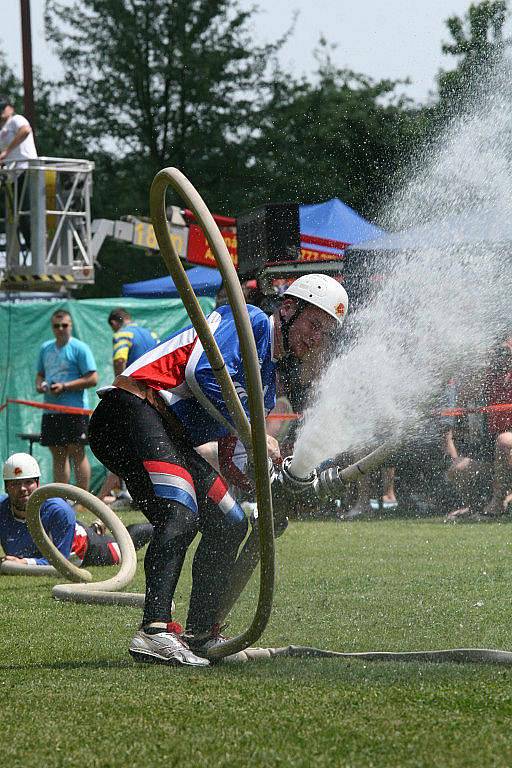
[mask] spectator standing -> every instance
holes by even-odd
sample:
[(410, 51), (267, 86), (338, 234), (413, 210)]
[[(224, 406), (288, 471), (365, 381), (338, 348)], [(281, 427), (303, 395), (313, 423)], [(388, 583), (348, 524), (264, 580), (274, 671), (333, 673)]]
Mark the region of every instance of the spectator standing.
[(129, 313), (124, 308), (120, 307), (111, 311), (108, 322), (114, 332), (113, 337), (113, 362), (114, 372), (116, 376), (120, 374), (139, 357), (155, 347), (159, 342), (157, 335), (151, 331), (134, 323)]
[[(146, 352), (154, 348), (159, 342), (157, 335), (151, 331), (134, 323), (128, 311), (121, 306), (111, 311), (108, 318), (108, 322), (113, 331), (113, 367), (115, 376), (120, 374), (139, 357)], [(107, 476), (98, 495), (100, 499), (115, 508), (116, 503), (131, 502), (131, 496), (127, 491), (124, 482), (115, 474), (108, 472)], [(119, 493), (115, 494), (115, 489), (120, 489)]]
[[(44, 342), (41, 346), (37, 365), (36, 386), (37, 391), (44, 394), (44, 401), (48, 403), (85, 409), (89, 406), (86, 389), (95, 386), (98, 380), (96, 364), (92, 353), (88, 345), (72, 336), (72, 318), (66, 310), (57, 310), (50, 318), (55, 339)], [(88, 491), (90, 480), (90, 465), (85, 452), (89, 419), (88, 415), (49, 411), (43, 414), (41, 428), (41, 445), (49, 447), (52, 455), (54, 481), (66, 483), (70, 481), (70, 461), (73, 465), (76, 485)]]
[[(9, 164), (14, 163), (13, 172), (17, 178), (17, 208), (22, 202), (20, 195), (23, 183), (24, 173), (28, 165), (28, 160), (38, 158), (32, 130), (29, 122), (24, 116), (16, 114), (14, 107), (8, 97), (0, 96), (0, 164)], [(26, 248), (30, 249), (30, 220), (28, 216), (21, 216), (19, 220), (19, 227), (23, 235)]]

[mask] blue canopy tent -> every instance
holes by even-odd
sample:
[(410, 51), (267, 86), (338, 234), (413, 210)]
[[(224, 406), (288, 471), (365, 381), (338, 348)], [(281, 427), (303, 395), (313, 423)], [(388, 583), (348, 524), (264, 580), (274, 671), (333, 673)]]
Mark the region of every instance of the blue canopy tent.
[[(299, 210), (299, 216), (302, 247), (322, 250), (330, 253), (342, 255), (345, 248), (349, 245), (380, 237), (385, 234), (383, 230), (367, 221), (347, 205), (336, 197), (323, 203), (307, 205), (300, 205)], [(328, 245), (326, 241), (330, 241), (332, 245)]]
[(475, 209), (466, 211), (460, 214), (434, 220), (420, 226), (403, 231), (383, 233), (380, 237), (367, 240), (348, 251), (382, 251), (427, 250), (434, 247), (447, 249), (461, 246), (508, 245), (512, 242), (512, 218), (500, 210), (487, 210)]
[[(179, 298), (179, 293), (174, 282), (170, 276), (160, 278), (152, 279), (134, 283), (124, 284), (122, 288), (122, 295), (125, 296), (143, 298)], [(187, 275), (197, 296), (204, 296), (215, 297), (221, 287), (222, 279), (219, 270), (209, 267), (197, 266), (187, 271)]]

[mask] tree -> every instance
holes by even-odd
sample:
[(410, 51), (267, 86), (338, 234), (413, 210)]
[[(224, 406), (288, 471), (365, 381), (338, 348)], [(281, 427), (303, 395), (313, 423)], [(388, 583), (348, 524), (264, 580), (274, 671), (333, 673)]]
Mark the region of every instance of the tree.
[[(101, 152), (104, 169), (108, 154), (121, 163), (123, 177), (131, 176), (131, 207), (142, 208), (153, 173), (167, 165), (176, 165), (193, 178), (199, 189), (210, 193), (210, 202), (221, 205), (232, 202), (232, 178), (244, 164), (244, 140), (255, 124), (258, 105), (268, 84), (269, 62), (284, 40), (260, 48), (252, 42), (250, 22), (254, 11), (241, 11), (237, 0), (81, 0), (65, 5), (59, 0), (48, 0), (46, 15), (47, 33), (54, 43), (65, 72), (63, 87), (72, 94), (76, 124), (86, 133), (89, 152)], [(110, 198), (117, 186), (114, 174), (108, 187)], [(137, 193), (142, 186), (143, 196)], [(124, 196), (120, 189), (118, 199)]]
[(22, 83), (11, 68), (8, 65), (6, 61), (4, 52), (0, 50), (0, 95), (9, 97), (20, 111), (23, 102), (22, 93)]
[(464, 17), (452, 16), (447, 19), (446, 24), (452, 39), (449, 43), (442, 43), (442, 53), (459, 58), (456, 68), (451, 71), (441, 71), (438, 77), (439, 99), (439, 111), (443, 113), (458, 111), (463, 103), (470, 97), (477, 83), (485, 74), (488, 69), (494, 66), (510, 43), (510, 38), (505, 38), (504, 29), (507, 16), (507, 0), (483, 0), (478, 3), (472, 3)]
[(387, 183), (405, 157), (409, 155), (416, 133), (418, 110), (396, 92), (399, 83), (386, 80), (375, 82), (365, 76), (334, 67), (329, 58), (320, 51), (318, 72), (314, 82), (293, 82), (283, 73), (280, 79), (275, 78), (273, 98), (263, 111), (260, 133), (254, 143), (254, 160), (251, 170), (252, 186), (250, 193), (252, 198), (262, 203), (271, 199), (302, 202), (312, 202), (338, 196), (358, 210), (372, 215), (379, 209)]

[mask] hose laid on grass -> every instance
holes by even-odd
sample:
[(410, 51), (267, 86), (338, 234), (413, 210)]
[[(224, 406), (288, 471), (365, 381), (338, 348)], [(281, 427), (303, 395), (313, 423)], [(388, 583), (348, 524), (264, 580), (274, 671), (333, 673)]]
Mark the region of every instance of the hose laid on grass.
[(313, 658), (337, 658), (345, 660), (408, 662), (450, 663), (490, 663), (512, 665), (512, 652), (503, 650), (463, 648), (442, 650), (437, 650), (402, 652), (371, 651), (367, 652), (353, 652), (345, 653), (305, 646), (291, 645), (285, 647), (273, 648), (249, 648), (243, 651), (225, 658), (225, 662), (245, 662), (278, 657)]
[(0, 574), (7, 575), (40, 576), (58, 576), (59, 572), (52, 566), (48, 565), (36, 565), (26, 564), (5, 560), (0, 563)]
[[(44, 556), (56, 566), (27, 566), (5, 561), (1, 564), (0, 573), (38, 575), (64, 575), (86, 583), (57, 585), (53, 589), (53, 596), (60, 600), (96, 604), (144, 606), (144, 594), (117, 591), (128, 584), (133, 577), (136, 565), (136, 557), (132, 542), (123, 524), (111, 509), (91, 494), (76, 487), (62, 484), (52, 484), (39, 489), (32, 495), (27, 508), (27, 523), (30, 532)], [(40, 520), (39, 509), (44, 499), (57, 496), (64, 498), (73, 498), (91, 511), (107, 525), (119, 544), (123, 563), (129, 566), (108, 581), (90, 583), (91, 574), (87, 571), (76, 567), (63, 557), (45, 533)], [(375, 651), (346, 653), (298, 645), (290, 645), (285, 647), (269, 648), (249, 647), (242, 651), (227, 656), (222, 660), (230, 663), (255, 661), (281, 657), (308, 658), (336, 658), (343, 660), (446, 663), (487, 663), (512, 665), (512, 652), (494, 649), (465, 648), (402, 652)]]

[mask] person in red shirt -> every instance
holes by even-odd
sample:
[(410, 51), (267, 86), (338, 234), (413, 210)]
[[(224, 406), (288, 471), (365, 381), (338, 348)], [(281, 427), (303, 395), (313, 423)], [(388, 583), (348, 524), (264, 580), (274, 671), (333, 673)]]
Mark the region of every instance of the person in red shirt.
[[(509, 500), (509, 493), (512, 487), (512, 407), (511, 410), (502, 410), (489, 414), (487, 418), (488, 431), (495, 439), (495, 447), (494, 470), (491, 499), (484, 508), (483, 514), (490, 517), (495, 517), (505, 513)], [(509, 336), (499, 347), (488, 373), (484, 388), (485, 401), (489, 404), (512, 404), (512, 336)]]
[[(471, 442), (466, 434), (466, 441), (459, 441), (453, 430), (448, 431), (445, 452), (451, 463), (446, 476), (460, 491), (467, 505), (448, 514), (447, 519), (453, 521), (461, 519), (494, 519), (506, 513), (508, 505), (512, 498), (512, 408), (488, 413), (486, 419), (486, 429), (471, 453)], [(497, 347), (485, 374), (481, 388), (481, 401), (483, 405), (512, 404), (512, 336), (504, 339)], [(491, 490), (491, 497), (478, 512), (473, 506), (470, 489), (483, 483)]]

